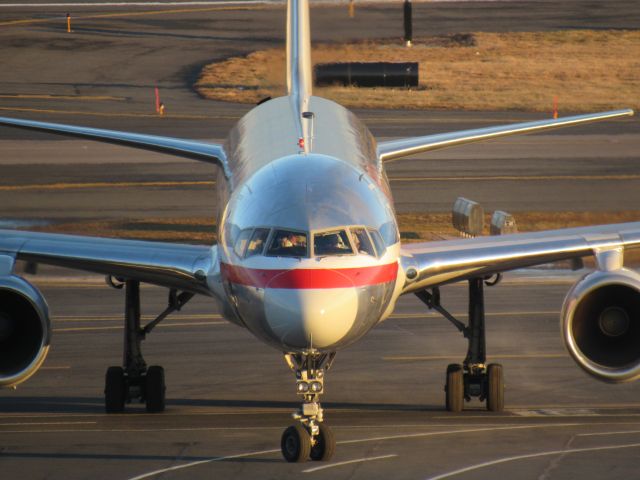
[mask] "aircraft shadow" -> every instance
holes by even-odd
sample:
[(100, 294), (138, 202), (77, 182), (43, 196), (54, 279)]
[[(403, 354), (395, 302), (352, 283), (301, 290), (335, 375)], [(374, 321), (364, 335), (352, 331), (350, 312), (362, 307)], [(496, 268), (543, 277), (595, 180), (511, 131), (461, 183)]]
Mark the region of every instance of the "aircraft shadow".
[(0, 459), (44, 459), (67, 460), (98, 460), (149, 461), (187, 462), (208, 461), (242, 463), (281, 463), (285, 460), (278, 458), (264, 459), (266, 458), (230, 458), (218, 457), (214, 455), (204, 456), (186, 456), (158, 455), (118, 454), (82, 453), (61, 453), (29, 452), (18, 452), (2, 451), (0, 454)]
[[(100, 397), (57, 397), (49, 396), (39, 397), (17, 396), (7, 396), (0, 398), (0, 413), (93, 413), (100, 414), (104, 413), (104, 399)], [(287, 414), (298, 407), (300, 403), (293, 401), (261, 400), (231, 399), (207, 399), (167, 398), (167, 408), (176, 407), (229, 407), (253, 409), (284, 409)], [(383, 403), (341, 402), (321, 402), (324, 408), (330, 410), (348, 410), (414, 412), (435, 412), (444, 410), (443, 406), (439, 405)], [(143, 405), (136, 403), (131, 405), (131, 412), (137, 412)]]

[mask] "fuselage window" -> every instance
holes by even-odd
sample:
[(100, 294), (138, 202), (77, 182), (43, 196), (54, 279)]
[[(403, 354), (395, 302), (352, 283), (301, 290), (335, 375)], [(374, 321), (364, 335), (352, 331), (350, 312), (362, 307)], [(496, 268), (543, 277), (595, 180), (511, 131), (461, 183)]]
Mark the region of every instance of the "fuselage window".
[(380, 235), (376, 230), (372, 229), (368, 229), (368, 231), (377, 251), (377, 256), (380, 257), (384, 254), (386, 248), (382, 239)]
[(298, 232), (283, 230), (277, 230), (274, 235), (270, 245), (268, 249), (267, 254), (271, 256), (296, 257), (303, 257), (307, 256), (307, 234)]
[(239, 257), (243, 257), (246, 248), (252, 233), (253, 229), (246, 229), (241, 231), (236, 241), (234, 246), (234, 250), (235, 254)]
[(365, 228), (357, 227), (355, 228), (351, 228), (351, 232), (352, 232), (356, 250), (358, 254), (363, 254), (368, 255), (375, 256), (375, 252), (371, 241)]
[(270, 230), (266, 228), (256, 228), (253, 233), (249, 241), (246, 253), (247, 258), (255, 255), (259, 255), (263, 252), (267, 239)]
[(345, 230), (339, 230), (337, 231), (323, 232), (314, 234), (314, 253), (316, 256), (339, 255), (354, 254), (347, 234)]

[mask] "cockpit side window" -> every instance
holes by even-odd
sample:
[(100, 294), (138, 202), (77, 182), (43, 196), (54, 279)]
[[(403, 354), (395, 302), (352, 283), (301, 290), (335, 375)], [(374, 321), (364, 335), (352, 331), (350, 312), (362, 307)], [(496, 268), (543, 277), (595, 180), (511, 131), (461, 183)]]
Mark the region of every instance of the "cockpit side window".
[(386, 246), (391, 246), (399, 241), (399, 235), (398, 230), (396, 225), (394, 221), (390, 221), (380, 226), (379, 230), (384, 242)]
[(339, 255), (346, 255), (353, 254), (353, 251), (346, 230), (340, 230), (328, 231), (314, 234), (314, 252), (316, 256)]
[(273, 236), (269, 247), (266, 254), (272, 256), (295, 257), (305, 257), (308, 255), (307, 250), (307, 234), (299, 232), (284, 230), (277, 230)]
[(365, 228), (359, 227), (350, 228), (352, 232), (356, 250), (358, 254), (363, 254), (367, 255), (376, 256), (371, 240)]
[(252, 233), (254, 229), (245, 229), (240, 232), (234, 246), (234, 251), (237, 256), (241, 258), (244, 256), (244, 253)]
[(270, 231), (270, 229), (266, 228), (256, 228), (253, 233), (249, 241), (248, 246), (246, 252), (246, 258), (253, 256), (262, 254)]
[(377, 251), (377, 256), (380, 257), (385, 253), (386, 247), (378, 231), (374, 229), (368, 229), (368, 231)]

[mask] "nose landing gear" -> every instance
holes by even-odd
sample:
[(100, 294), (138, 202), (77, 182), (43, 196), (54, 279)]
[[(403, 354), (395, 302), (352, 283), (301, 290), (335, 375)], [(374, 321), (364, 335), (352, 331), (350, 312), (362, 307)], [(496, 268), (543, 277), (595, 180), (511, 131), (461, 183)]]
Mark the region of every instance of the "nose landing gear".
[(324, 391), (324, 380), (325, 372), (330, 368), (335, 356), (335, 352), (328, 354), (313, 350), (306, 353), (298, 354), (285, 354), (285, 360), (296, 376), (296, 392), (302, 399), (302, 404), (299, 410), (292, 415), (297, 423), (287, 428), (282, 435), (281, 448), (284, 458), (289, 462), (304, 462), (309, 459), (317, 461), (328, 461), (333, 455), (335, 448), (335, 439), (330, 428), (323, 424), (323, 410), (319, 402), (320, 396)]

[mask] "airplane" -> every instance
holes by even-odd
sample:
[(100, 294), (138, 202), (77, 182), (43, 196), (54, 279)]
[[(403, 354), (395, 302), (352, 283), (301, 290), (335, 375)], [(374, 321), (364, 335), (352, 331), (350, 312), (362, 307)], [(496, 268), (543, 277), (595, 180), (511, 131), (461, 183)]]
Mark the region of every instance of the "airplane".
[[(448, 411), (459, 412), (472, 397), (484, 401), (489, 412), (504, 410), (503, 366), (485, 363), (484, 287), (503, 272), (556, 261), (595, 257), (596, 269), (575, 283), (567, 294), (561, 313), (562, 336), (569, 352), (578, 365), (595, 378), (613, 383), (632, 381), (640, 376), (640, 275), (624, 267), (624, 250), (640, 246), (640, 222), (408, 244), (402, 246), (384, 163), (419, 153), (512, 135), (530, 133), (634, 115), (632, 110), (620, 110), (378, 142), (352, 112), (329, 100), (313, 95), (308, 0), (287, 0), (286, 95), (263, 102), (240, 119), (223, 144), (1, 117), (2, 125), (124, 145), (206, 162), (217, 166), (218, 245), (192, 245), (6, 230), (0, 230), (0, 386), (13, 387), (30, 378), (44, 362), (51, 340), (50, 317), (46, 301), (38, 289), (14, 271), (17, 259), (104, 274), (112, 287), (125, 289), (124, 357), (122, 366), (108, 367), (105, 380), (105, 412), (120, 413), (130, 401), (144, 401), (148, 413), (165, 410), (164, 369), (159, 366), (147, 366), (141, 349), (143, 339), (168, 315), (181, 309), (194, 295), (209, 295), (220, 303), (224, 317), (282, 353), (295, 376), (295, 390), (302, 404), (294, 414), (295, 422), (281, 436), (282, 455), (289, 462), (328, 461), (337, 444), (320, 405), (326, 375), (339, 350), (348, 347), (390, 316), (400, 295), (413, 294), (453, 323), (469, 341), (465, 360), (446, 367), (445, 404)], [(468, 282), (469, 314), (467, 325), (452, 316), (441, 304), (440, 286), (457, 282)], [(143, 327), (140, 316), (140, 282), (168, 288), (168, 308)]]

